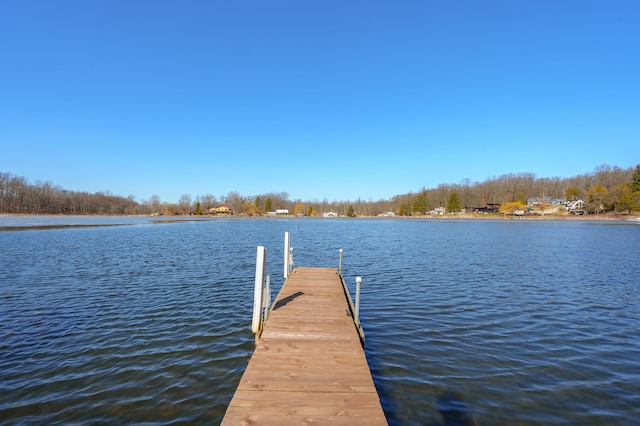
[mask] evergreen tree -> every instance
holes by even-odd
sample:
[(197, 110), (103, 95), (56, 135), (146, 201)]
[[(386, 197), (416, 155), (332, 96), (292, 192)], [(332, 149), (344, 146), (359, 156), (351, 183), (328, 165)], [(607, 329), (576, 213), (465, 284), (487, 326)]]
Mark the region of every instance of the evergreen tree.
[(457, 192), (453, 191), (449, 196), (447, 204), (447, 211), (450, 213), (454, 213), (459, 212), (463, 209), (462, 208), (461, 202), (458, 196)]
[(427, 192), (423, 188), (422, 192), (416, 195), (413, 200), (413, 212), (415, 213), (426, 214), (429, 209), (428, 204)]
[(636, 192), (640, 191), (640, 165), (639, 163), (633, 173), (632, 178), (631, 188), (632, 192)]
[(266, 199), (265, 206), (265, 211), (267, 212), (271, 212), (272, 210), (272, 201), (271, 197), (269, 197)]
[(350, 204), (348, 207), (346, 215), (348, 216), (346, 217), (353, 217), (355, 216), (354, 211), (353, 205)]
[(409, 200), (405, 200), (401, 202), (399, 212), (398, 210), (398, 215), (401, 216), (411, 216), (412, 213), (411, 204)]
[(201, 206), (199, 201), (196, 202), (195, 211), (195, 215), (202, 215), (203, 213), (201, 209)]

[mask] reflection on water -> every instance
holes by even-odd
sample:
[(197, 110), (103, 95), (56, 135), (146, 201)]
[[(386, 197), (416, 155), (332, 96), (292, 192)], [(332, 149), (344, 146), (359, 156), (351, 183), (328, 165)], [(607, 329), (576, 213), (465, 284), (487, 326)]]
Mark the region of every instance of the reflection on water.
[[(346, 282), (355, 289), (355, 276), (362, 276), (361, 320), (367, 336), (365, 351), (390, 425), (545, 424), (634, 424), (640, 415), (640, 265), (640, 227), (622, 223), (389, 220), (242, 220), (224, 219), (152, 225), (147, 218), (82, 219), (81, 224), (129, 224), (134, 226), (44, 230), (0, 233), (0, 424), (95, 423), (219, 423), (254, 347), (250, 328), (256, 245), (267, 246), (267, 268), (276, 294), (281, 283), (283, 232), (290, 231), (297, 266), (338, 266), (338, 249), (344, 248), (343, 268)], [(43, 225), (43, 219), (29, 218), (33, 223)], [(0, 227), (10, 218), (0, 218)]]
[(468, 404), (461, 400), (460, 397), (453, 392), (448, 391), (439, 395), (437, 399), (436, 408), (443, 418), (443, 425), (470, 426), (474, 424)]

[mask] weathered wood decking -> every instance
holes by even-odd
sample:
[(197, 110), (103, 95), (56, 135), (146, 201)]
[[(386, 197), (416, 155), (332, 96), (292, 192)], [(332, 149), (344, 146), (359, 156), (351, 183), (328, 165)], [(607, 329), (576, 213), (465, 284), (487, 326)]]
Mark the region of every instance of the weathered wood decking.
[(335, 268), (304, 268), (298, 267), (290, 275), (277, 298), (252, 357), (222, 421), (223, 425), (255, 424), (260, 425), (322, 424), (343, 425), (387, 425), (371, 375), (340, 276)]

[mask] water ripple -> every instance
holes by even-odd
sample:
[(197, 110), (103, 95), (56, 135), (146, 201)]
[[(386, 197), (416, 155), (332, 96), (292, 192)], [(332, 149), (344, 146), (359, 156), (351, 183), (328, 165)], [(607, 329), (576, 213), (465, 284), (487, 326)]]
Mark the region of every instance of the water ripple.
[(108, 423), (113, 424), (217, 424), (221, 420), (254, 346), (249, 327), (256, 245), (266, 245), (274, 295), (281, 284), (281, 244), (283, 231), (291, 231), (296, 265), (338, 267), (338, 248), (345, 248), (343, 268), (351, 293), (355, 291), (355, 276), (363, 276), (361, 316), (367, 338), (365, 351), (390, 425), (443, 424), (447, 410), (462, 410), (474, 424), (498, 425), (577, 424), (634, 424), (640, 416), (640, 289), (639, 285), (640, 227), (580, 223), (424, 221), (225, 220), (154, 225), (0, 233), (0, 424)]

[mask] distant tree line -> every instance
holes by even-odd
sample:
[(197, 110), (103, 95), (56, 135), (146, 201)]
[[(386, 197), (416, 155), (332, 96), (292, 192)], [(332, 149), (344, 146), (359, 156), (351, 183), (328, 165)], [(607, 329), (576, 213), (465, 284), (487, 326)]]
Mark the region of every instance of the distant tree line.
[(464, 210), (471, 211), (491, 205), (500, 205), (511, 204), (525, 206), (528, 200), (534, 198), (545, 200), (550, 198), (570, 201), (580, 199), (586, 202), (590, 213), (613, 211), (621, 213), (635, 211), (640, 211), (640, 164), (634, 168), (623, 169), (617, 166), (601, 165), (592, 172), (568, 178), (537, 178), (531, 173), (509, 174), (489, 178), (483, 182), (471, 182), (468, 178), (457, 184), (442, 184), (433, 189), (423, 189), (417, 193), (410, 193), (394, 197), (392, 201), (398, 206), (397, 214), (404, 215), (424, 214), (438, 207), (444, 207), (451, 212)]
[(223, 205), (229, 206), (235, 215), (260, 216), (279, 209), (287, 209), (292, 215), (313, 216), (329, 212), (350, 216), (374, 216), (389, 212), (405, 216), (424, 215), (438, 208), (448, 212), (473, 211), (490, 206), (524, 206), (530, 198), (540, 198), (542, 207), (548, 198), (571, 200), (582, 199), (586, 204), (590, 213), (602, 213), (608, 211), (627, 213), (640, 210), (640, 164), (634, 168), (623, 169), (617, 166), (601, 165), (592, 172), (568, 178), (538, 178), (532, 173), (507, 174), (489, 178), (482, 182), (472, 182), (468, 178), (456, 184), (441, 184), (436, 187), (398, 195), (386, 200), (346, 200), (342, 201), (290, 199), (287, 192), (276, 192), (245, 196), (233, 191), (219, 197), (209, 194), (194, 196), (183, 194), (176, 203), (163, 202), (158, 195), (153, 195), (148, 200), (136, 201), (133, 196), (124, 197), (102, 192), (92, 193), (66, 190), (49, 182), (29, 183), (26, 178), (0, 172), (0, 212), (18, 214), (94, 214), (117, 215), (160, 214), (166, 215), (207, 214), (210, 209)]
[(44, 182), (29, 183), (26, 178), (0, 172), (0, 212), (18, 214), (54, 214), (87, 215), (95, 214), (100, 215), (130, 215), (139, 213), (139, 204), (135, 201), (133, 196), (123, 197), (104, 192), (93, 193), (66, 190), (48, 181)]

